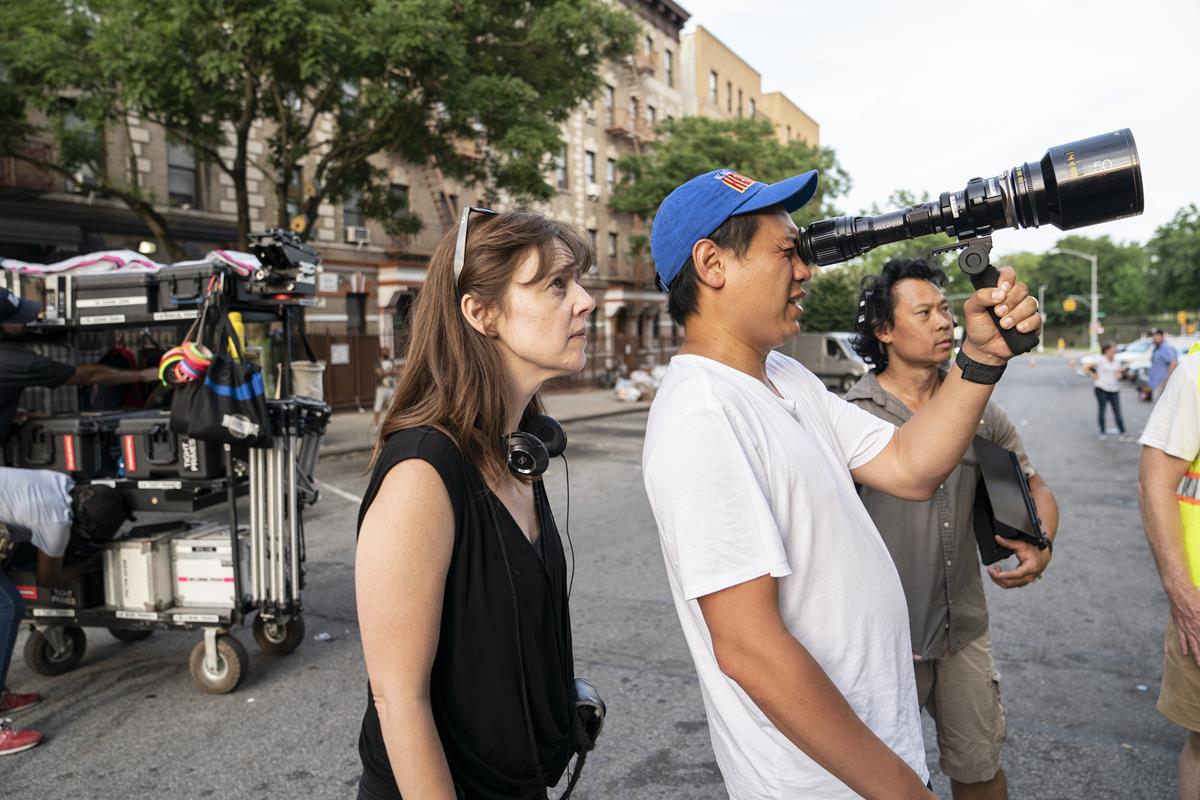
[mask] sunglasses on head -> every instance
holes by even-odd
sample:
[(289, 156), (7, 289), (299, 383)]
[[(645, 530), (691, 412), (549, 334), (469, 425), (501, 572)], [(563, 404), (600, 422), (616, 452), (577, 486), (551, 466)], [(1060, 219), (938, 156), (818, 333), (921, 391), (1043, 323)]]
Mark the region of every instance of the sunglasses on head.
[(459, 282), (465, 263), (469, 218), (472, 212), (488, 215), (498, 215), (497, 211), (482, 207), (468, 205), (463, 208), (457, 233), (455, 253), (453, 263), (453, 270), (454, 286), (457, 293), (461, 294), (459, 287)]

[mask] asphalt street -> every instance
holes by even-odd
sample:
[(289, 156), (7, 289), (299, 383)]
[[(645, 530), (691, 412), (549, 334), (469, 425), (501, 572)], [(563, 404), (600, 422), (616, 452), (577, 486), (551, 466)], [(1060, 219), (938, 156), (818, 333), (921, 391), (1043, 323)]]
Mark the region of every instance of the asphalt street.
[[(331, 488), (307, 518), (309, 584), (304, 597), (308, 639), (289, 657), (271, 657), (257, 652), (248, 628), (235, 631), (251, 653), (250, 672), (238, 691), (221, 697), (202, 694), (190, 680), (186, 660), (198, 634), (163, 632), (137, 644), (121, 644), (103, 630), (90, 630), (87, 655), (79, 669), (57, 679), (38, 677), (21, 660), (23, 633), (9, 678), (11, 689), (45, 693), (46, 702), (15, 719), (49, 737), (39, 748), (0, 760), (0, 796), (8, 798), (353, 798), (359, 771), (357, 735), (366, 695), (353, 592), (354, 501), (368, 482), (364, 455), (323, 460), (318, 475)], [(1003, 761), (1014, 798), (1173, 798), (1175, 762), (1185, 736), (1155, 711), (1167, 607), (1140, 526), (1136, 497), (1137, 445), (1097, 441), (1092, 386), (1057, 357), (1025, 358), (1012, 364), (996, 395), (1017, 424), (1036, 467), (1059, 497), (1064, 522), (1045, 581), (1011, 592), (989, 585), (993, 637), (1010, 728)], [(640, 458), (645, 412), (570, 426), (570, 527), (577, 563), (572, 606), (577, 674), (592, 679), (609, 703), (607, 728), (574, 796), (580, 800), (672, 798), (702, 799), (726, 797), (711, 749), (700, 692), (668, 593), (658, 541), (642, 486)], [(1150, 409), (1127, 388), (1121, 394), (1130, 430), (1139, 434)], [(556, 465), (547, 481), (561, 528), (567, 509), (563, 469)], [(932, 726), (926, 724), (926, 741), (936, 790), (949, 798), (948, 784), (937, 770)]]

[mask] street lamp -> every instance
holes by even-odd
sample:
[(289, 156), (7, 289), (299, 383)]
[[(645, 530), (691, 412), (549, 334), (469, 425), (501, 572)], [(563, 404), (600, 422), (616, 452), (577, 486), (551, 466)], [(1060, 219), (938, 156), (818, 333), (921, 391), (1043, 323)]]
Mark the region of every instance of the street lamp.
[(1090, 335), (1089, 340), (1090, 352), (1099, 352), (1098, 338), (1099, 302), (1097, 291), (1097, 256), (1065, 248), (1056, 247), (1049, 250), (1047, 254), (1065, 254), (1081, 258), (1091, 262), (1091, 301), (1090, 305), (1091, 321), (1089, 328)]

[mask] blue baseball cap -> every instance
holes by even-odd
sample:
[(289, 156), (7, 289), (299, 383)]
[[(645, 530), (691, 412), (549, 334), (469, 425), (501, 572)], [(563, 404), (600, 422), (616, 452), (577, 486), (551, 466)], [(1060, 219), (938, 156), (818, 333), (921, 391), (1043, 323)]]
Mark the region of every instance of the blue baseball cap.
[(730, 169), (718, 169), (695, 177), (673, 190), (657, 209), (651, 233), (651, 250), (660, 286), (666, 289), (687, 263), (696, 242), (709, 236), (731, 216), (754, 213), (780, 204), (790, 213), (797, 211), (812, 199), (818, 187), (818, 173), (812, 170), (774, 184), (766, 184), (746, 177)]
[(35, 321), (41, 310), (41, 304), (35, 301), (21, 299), (6, 289), (0, 287), (0, 324), (23, 324)]

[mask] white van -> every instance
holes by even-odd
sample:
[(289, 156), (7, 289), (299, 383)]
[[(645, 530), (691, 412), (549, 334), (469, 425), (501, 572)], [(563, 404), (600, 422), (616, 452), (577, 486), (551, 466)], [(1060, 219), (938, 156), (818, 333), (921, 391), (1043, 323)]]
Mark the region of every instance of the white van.
[(840, 332), (824, 333), (801, 333), (775, 349), (798, 361), (820, 378), (830, 390), (844, 394), (868, 371), (868, 367), (854, 351), (851, 345), (852, 333)]

